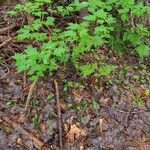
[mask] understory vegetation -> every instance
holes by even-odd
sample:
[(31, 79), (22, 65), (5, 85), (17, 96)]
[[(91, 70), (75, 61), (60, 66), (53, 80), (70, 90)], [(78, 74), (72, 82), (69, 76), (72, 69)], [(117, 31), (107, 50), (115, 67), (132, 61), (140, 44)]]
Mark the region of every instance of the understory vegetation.
[(147, 0), (0, 0), (0, 104), (0, 149), (24, 149), (43, 150), (50, 149), (54, 150), (58, 149), (63, 150), (109, 150), (107, 149), (118, 150), (125, 149), (129, 150), (150, 149), (150, 45), (150, 2)]
[(25, 48), (23, 52), (16, 53), (14, 57), (19, 72), (26, 71), (32, 81), (44, 76), (46, 72), (53, 74), (62, 67), (66, 68), (72, 65), (74, 69), (81, 74), (81, 77), (85, 78), (93, 74), (98, 77), (101, 76), (107, 76), (118, 67), (108, 62), (103, 63), (101, 56), (98, 52), (98, 49), (105, 46), (112, 49), (115, 53), (119, 55), (123, 52), (128, 52), (126, 53), (137, 55), (140, 62), (143, 62), (150, 55), (150, 44), (148, 22), (141, 22), (143, 16), (148, 18), (148, 14), (150, 11), (150, 7), (141, 2), (137, 2), (134, 0), (111, 0), (107, 1), (103, 0), (88, 0), (84, 1), (74, 0), (70, 2), (62, 1), (63, 2), (47, 0), (29, 0), (25, 3), (21, 4), (17, 4), (14, 10), (10, 11), (10, 15), (18, 15), (21, 13), (26, 14), (27, 18), (27, 22), (17, 32), (16, 40), (27, 40), (31, 43)]

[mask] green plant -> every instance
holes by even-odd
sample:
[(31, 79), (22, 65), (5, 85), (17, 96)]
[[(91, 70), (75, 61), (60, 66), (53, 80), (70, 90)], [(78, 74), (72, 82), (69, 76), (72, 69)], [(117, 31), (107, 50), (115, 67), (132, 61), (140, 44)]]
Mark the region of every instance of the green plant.
[(83, 102), (76, 107), (78, 112), (79, 113), (81, 122), (82, 122), (83, 117), (84, 113), (86, 110), (88, 106), (88, 104), (87, 100), (84, 100)]
[(11, 107), (15, 104), (14, 103), (13, 101), (7, 101), (5, 104), (5, 106), (10, 107)]
[(32, 102), (33, 107), (34, 107), (38, 108), (40, 105), (40, 101), (38, 99), (34, 99)]
[(144, 100), (139, 96), (135, 96), (134, 101), (133, 99), (133, 103), (137, 106), (140, 107), (144, 106)]
[(118, 12), (119, 14), (117, 20), (118, 24), (115, 24), (115, 35), (113, 34), (110, 41), (110, 45), (111, 45), (113, 49), (117, 49), (121, 51), (123, 51), (123, 49), (130, 49), (126, 46), (130, 45), (140, 57), (142, 59), (144, 59), (144, 57), (148, 56), (150, 52), (150, 41), (148, 37), (149, 37), (149, 29), (141, 23), (137, 23), (137, 21), (134, 21), (140, 19), (140, 17), (144, 16), (145, 14), (150, 12), (150, 8), (149, 6), (145, 6), (142, 2), (135, 2), (134, 0), (122, 1), (117, 1), (117, 0), (113, 2), (119, 7)]
[(36, 113), (32, 118), (32, 123), (35, 129), (38, 129), (40, 126), (40, 120), (38, 116), (37, 115)]
[(150, 96), (150, 89), (146, 89), (145, 91), (145, 95), (148, 96)]
[(47, 97), (47, 101), (51, 101), (52, 100), (54, 96), (53, 93), (50, 93)]
[[(96, 11), (99, 6), (98, 2), (95, 6), (90, 2), (80, 2), (76, 0), (66, 8), (62, 6), (60, 10), (60, 6), (54, 7), (53, 2), (45, 0), (33, 0), (21, 5), (19, 4), (14, 8), (16, 9), (10, 13), (15, 14), (18, 12), (24, 12), (36, 17), (35, 18), (31, 25), (26, 25), (18, 31), (17, 40), (24, 40), (26, 39), (39, 41), (41, 43), (41, 47), (38, 48), (31, 45), (27, 47), (23, 53), (18, 53), (14, 55), (19, 72), (23, 71), (27, 71), (32, 80), (35, 80), (40, 77), (44, 76), (45, 71), (52, 72), (58, 69), (59, 66), (66, 64), (70, 59), (76, 67), (76, 69), (81, 71), (84, 77), (85, 77), (96, 71), (97, 64), (91, 64), (82, 65), (78, 64), (83, 57), (84, 53), (90, 52), (93, 48), (98, 46), (104, 44), (109, 37), (109, 33), (112, 29), (111, 25), (114, 21), (113, 17), (103, 10)], [(48, 13), (53, 13), (54, 10), (59, 13), (65, 12), (61, 15), (67, 15), (73, 12), (80, 11), (83, 7), (87, 7), (92, 14), (85, 16), (84, 21), (85, 22), (71, 23), (68, 22), (66, 29), (62, 31), (61, 29), (54, 28), (55, 18), (51, 16), (49, 18)], [(44, 27), (50, 29), (52, 33), (50, 42), (49, 39), (48, 34), (41, 31), (40, 29)], [(97, 25), (93, 31), (89, 34), (89, 28), (91, 23), (97, 21)], [(51, 12), (41, 10), (44, 3), (49, 4), (49, 11)], [(106, 22), (107, 26), (102, 25), (102, 22)], [(74, 45), (73, 49), (69, 46), (73, 44)], [(101, 12), (103, 15), (102, 17)]]
[(140, 80), (140, 76), (138, 75), (134, 75), (134, 79), (138, 81)]
[(0, 55), (0, 64), (2, 64), (3, 60), (3, 58), (1, 54)]
[(110, 74), (116, 67), (113, 65), (104, 65), (100, 67), (99, 70), (99, 74), (102, 76), (106, 76)]
[(123, 38), (124, 42), (126, 42), (131, 43), (134, 48), (135, 46), (135, 50), (140, 57), (140, 58), (144, 59), (144, 57), (149, 56), (150, 52), (150, 43), (149, 39), (146, 39), (146, 36), (147, 38), (150, 34), (148, 33), (150, 33), (146, 27), (145, 28), (143, 24), (137, 24), (135, 28), (127, 29), (125, 33), (124, 34), (124, 38), (123, 36), (124, 40)]
[(96, 112), (96, 115), (99, 116), (100, 112), (99, 114), (99, 109), (100, 107), (96, 100), (95, 99), (92, 101), (92, 105)]
[[(150, 54), (149, 43), (149, 30), (142, 24), (138, 24), (131, 21), (131, 14), (135, 17), (139, 18), (150, 10), (149, 6), (144, 6), (142, 2), (137, 3), (133, 0), (124, 1), (112, 0), (108, 1), (98, 0), (88, 0), (84, 2), (80, 2), (79, 0), (73, 0), (70, 4), (66, 5), (62, 5), (62, 2), (56, 2), (49, 0), (28, 0), (28, 2), (21, 4), (16, 5), (15, 9), (9, 13), (16, 15), (20, 12), (26, 13), (34, 18), (33, 23), (25, 25), (17, 32), (18, 34), (16, 38), (18, 40), (23, 40), (38, 41), (38, 46), (29, 45), (24, 52), (20, 53), (16, 53), (14, 57), (19, 72), (26, 71), (30, 77), (30, 79), (35, 80), (40, 77), (43, 77), (46, 72), (53, 73), (58, 69), (63, 66), (67, 66), (67, 63), (70, 62), (75, 66), (76, 71), (80, 71), (83, 77), (86, 77), (92, 74), (96, 73), (100, 75), (105, 76), (109, 75), (115, 68), (112, 64), (102, 66), (97, 62), (95, 60), (87, 62), (85, 55), (95, 52), (94, 56), (98, 57), (96, 50), (99, 46), (106, 44), (110, 45), (113, 49), (117, 49), (118, 46), (122, 49), (128, 48), (128, 45), (132, 46), (137, 54), (143, 59)], [(88, 10), (84, 17), (80, 18), (76, 22), (68, 20), (65, 21), (65, 26), (61, 28), (57, 26), (57, 17), (53, 14), (56, 14), (63, 18), (77, 13), (80, 14), (83, 9)], [(48, 32), (44, 32), (46, 28)], [(47, 6), (46, 8), (43, 6)]]
[(70, 88), (76, 88), (80, 90), (83, 90), (84, 88), (85, 87), (81, 84), (77, 82), (69, 81), (65, 81), (64, 88), (65, 92), (66, 91)]

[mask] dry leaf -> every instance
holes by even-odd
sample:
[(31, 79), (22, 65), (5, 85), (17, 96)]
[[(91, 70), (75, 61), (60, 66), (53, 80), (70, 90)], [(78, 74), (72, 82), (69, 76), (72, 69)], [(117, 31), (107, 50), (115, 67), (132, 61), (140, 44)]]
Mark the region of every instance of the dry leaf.
[(84, 150), (84, 146), (82, 145), (80, 145), (79, 148), (79, 150)]
[(46, 132), (46, 127), (44, 123), (42, 122), (40, 125), (40, 131), (44, 133)]
[(106, 98), (102, 96), (100, 99), (100, 102), (102, 106), (108, 106), (108, 104), (110, 100), (109, 98)]
[(18, 120), (19, 123), (24, 123), (25, 121), (25, 114), (23, 113), (22, 112)]
[(74, 124), (70, 126), (72, 127), (71, 128), (68, 134), (67, 135), (68, 141), (72, 143), (74, 143), (74, 142), (79, 136), (84, 135), (85, 135), (85, 131), (84, 130), (79, 128)]
[(63, 100), (61, 103), (60, 101), (60, 105), (61, 109), (65, 109), (66, 108), (66, 104)]
[(101, 117), (99, 121), (99, 125), (100, 133), (102, 133), (104, 131), (108, 130), (108, 124), (106, 120), (102, 118)]
[(74, 100), (76, 101), (74, 102), (80, 103), (83, 97), (82, 96), (81, 92), (80, 92), (77, 90), (72, 90), (72, 92), (71, 92)]
[(19, 137), (17, 140), (17, 144), (21, 145), (22, 147), (23, 143), (23, 140)]

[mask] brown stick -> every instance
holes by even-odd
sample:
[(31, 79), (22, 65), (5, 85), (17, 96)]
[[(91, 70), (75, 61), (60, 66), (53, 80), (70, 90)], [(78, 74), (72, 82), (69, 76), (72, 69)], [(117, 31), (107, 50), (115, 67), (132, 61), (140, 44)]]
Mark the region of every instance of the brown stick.
[(1, 78), (0, 76), (0, 80), (1, 80), (6, 77), (9, 73), (10, 71), (7, 65), (6, 64), (2, 64), (6, 67), (7, 71)]
[(35, 80), (31, 85), (29, 91), (26, 101), (24, 109), (21, 113), (19, 118), (18, 121), (19, 122), (23, 123), (25, 120), (27, 116), (26, 113), (29, 106), (32, 95), (33, 92), (37, 82), (37, 80)]
[(59, 134), (59, 138), (60, 150), (63, 150), (62, 137), (62, 128), (61, 115), (60, 103), (59, 96), (58, 83), (55, 79), (54, 81), (56, 93), (57, 109), (58, 115), (58, 120)]
[(0, 48), (4, 47), (6, 45), (11, 41), (14, 39), (11, 37), (6, 40), (1, 44), (0, 43)]
[(25, 129), (19, 124), (18, 124), (10, 118), (8, 117), (4, 117), (4, 116), (3, 114), (3, 118), (2, 118), (4, 122), (8, 124), (15, 129), (17, 128), (18, 129), (22, 132), (21, 133), (29, 137), (29, 139), (33, 141), (38, 145), (39, 149), (40, 150), (42, 150), (42, 147), (45, 146), (45, 143), (40, 140), (35, 136), (31, 133), (29, 132)]
[(0, 34), (1, 34), (10, 30), (11, 30), (16, 27), (16, 24), (14, 24), (9, 26), (8, 26), (0, 29)]
[(35, 80), (31, 85), (29, 91), (29, 92), (27, 97), (25, 106), (24, 111), (28, 111), (27, 110), (29, 106), (29, 105), (32, 95), (33, 92), (37, 82), (37, 80)]

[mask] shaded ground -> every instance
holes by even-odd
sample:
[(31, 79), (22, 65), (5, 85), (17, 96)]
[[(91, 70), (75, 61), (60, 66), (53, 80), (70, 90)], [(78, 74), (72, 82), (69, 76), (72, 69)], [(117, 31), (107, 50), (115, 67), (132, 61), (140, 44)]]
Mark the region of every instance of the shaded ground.
[[(48, 149), (59, 149), (59, 133), (55, 91), (54, 83), (53, 81), (55, 77), (58, 81), (59, 85), (60, 101), (63, 135), (63, 143), (64, 149), (95, 150), (150, 150), (150, 95), (147, 93), (150, 88), (150, 73), (147, 59), (146, 65), (142, 65), (137, 61), (136, 56), (133, 56), (126, 54), (118, 56), (111, 51), (104, 48), (98, 50), (103, 62), (108, 62), (117, 66), (117, 69), (109, 76), (100, 78), (92, 76), (85, 80), (79, 78), (77, 74), (71, 73), (67, 70), (62, 76), (62, 72), (58, 72), (56, 76), (47, 75), (38, 81), (37, 85), (33, 93), (30, 105), (30, 110), (27, 114), (24, 122), (20, 122), (20, 116), (25, 104), (31, 82), (27, 80), (26, 74), (17, 74), (16, 72), (14, 63), (11, 57), (15, 52), (21, 51), (26, 43), (21, 43), (15, 41), (11, 41), (0, 49), (1, 54), (0, 71), (0, 149), (4, 150), (29, 149), (34, 150), (42, 148), (45, 150)], [(7, 6), (0, 7), (0, 29), (10, 25), (16, 22), (16, 19), (7, 16)], [(11, 31), (7, 30), (0, 34), (1, 39), (0, 44), (4, 42), (10, 36), (14, 36), (15, 32), (15, 27)]]

